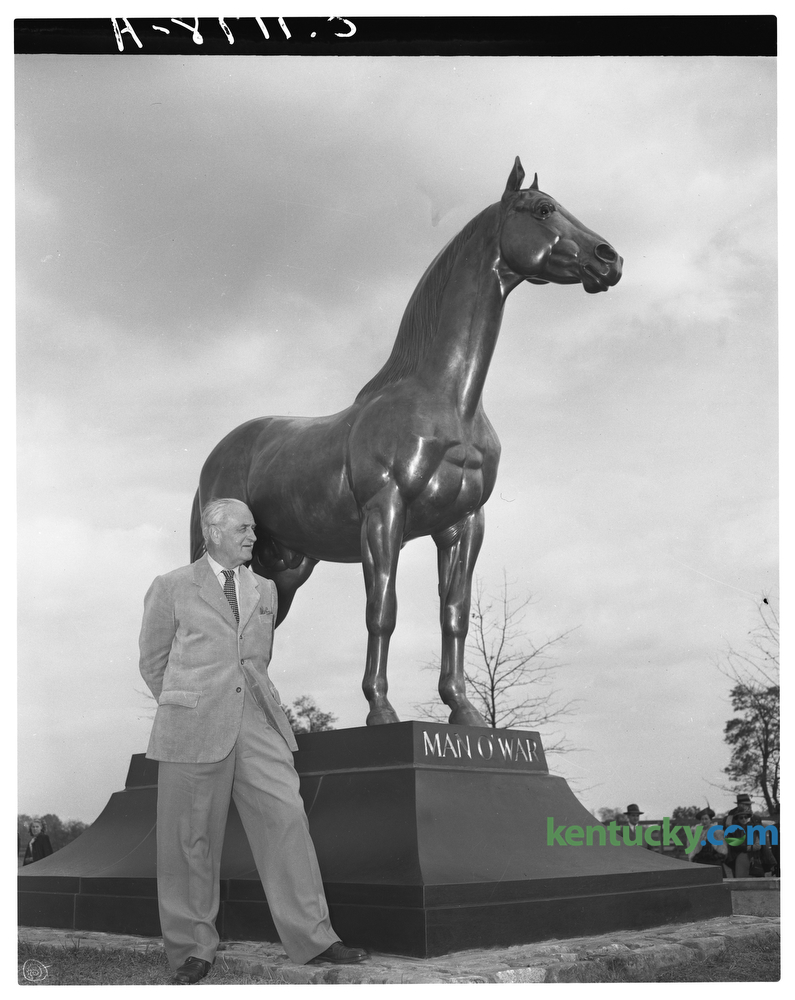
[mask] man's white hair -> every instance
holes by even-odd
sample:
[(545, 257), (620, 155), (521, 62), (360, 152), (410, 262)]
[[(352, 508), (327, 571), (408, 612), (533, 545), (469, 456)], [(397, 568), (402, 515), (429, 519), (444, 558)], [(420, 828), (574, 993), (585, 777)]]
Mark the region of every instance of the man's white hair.
[(247, 506), (244, 502), (236, 498), (222, 498), (210, 500), (203, 508), (201, 514), (201, 527), (203, 538), (207, 541), (208, 533), (210, 527), (221, 523), (226, 519), (228, 510), (231, 505), (236, 504)]

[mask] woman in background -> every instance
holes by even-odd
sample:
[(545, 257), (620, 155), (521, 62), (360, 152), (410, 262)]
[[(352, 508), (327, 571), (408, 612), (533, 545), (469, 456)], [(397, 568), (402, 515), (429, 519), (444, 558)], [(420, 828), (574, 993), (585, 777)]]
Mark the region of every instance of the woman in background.
[[(708, 807), (699, 813), (696, 823), (702, 827), (701, 840), (697, 842), (695, 848), (688, 856), (688, 860), (695, 863), (726, 867), (729, 858), (729, 851), (727, 846), (720, 837), (721, 843), (712, 843), (707, 837), (708, 832), (715, 824), (715, 811)], [(724, 877), (729, 877), (731, 873), (728, 867), (724, 868), (723, 873)]]
[(35, 820), (30, 823), (28, 828), (31, 835), (31, 839), (28, 844), (26, 850), (23, 860), (23, 866), (26, 866), (52, 854), (53, 850), (49, 838), (46, 833), (42, 822)]

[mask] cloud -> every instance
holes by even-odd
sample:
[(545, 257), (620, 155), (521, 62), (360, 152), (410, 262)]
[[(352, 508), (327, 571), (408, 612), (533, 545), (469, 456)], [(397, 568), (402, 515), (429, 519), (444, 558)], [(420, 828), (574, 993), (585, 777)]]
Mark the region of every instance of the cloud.
[(21, 516), (19, 528), (19, 551), (24, 554), (19, 566), (19, 765), (24, 811), (26, 790), (35, 786), (42, 801), (32, 809), (93, 820), (103, 804), (92, 790), (101, 788), (100, 797), (122, 786), (130, 754), (144, 751), (151, 721), (143, 684), (137, 670), (137, 640), (144, 592), (155, 575), (174, 558), (173, 542), (160, 528), (140, 523), (133, 528), (98, 527), (89, 520), (99, 500), (86, 499), (86, 518)]
[[(703, 775), (719, 778), (723, 707), (712, 657), (728, 642), (742, 643), (755, 594), (776, 580), (775, 67), (771, 59), (189, 59), (140, 56), (133, 60), (74, 57), (17, 57), (19, 457), (21, 808), (92, 817), (122, 782), (128, 755), (144, 749), (148, 725), (139, 697), (135, 647), (143, 594), (154, 576), (186, 562), (189, 509), (203, 461), (222, 436), (247, 419), (273, 413), (320, 415), (343, 409), (387, 358), (409, 295), (430, 261), (469, 219), (499, 198), (517, 153), (531, 177), (625, 256), (624, 279), (606, 295), (590, 296), (576, 287), (519, 287), (511, 296), (484, 394), (484, 406), (503, 443), (502, 462), (477, 572), (489, 583), (507, 574), (537, 598), (530, 627), (544, 636), (580, 626), (565, 652), (566, 695), (584, 697), (568, 735), (594, 752), (575, 761), (609, 803), (642, 795), (661, 814), (674, 796), (695, 799)], [(300, 593), (277, 637), (274, 677), (286, 701), (307, 693), (348, 727), (363, 724), (364, 592), (360, 566), (322, 565)], [(436, 678), (421, 668), (439, 649), (435, 548), (426, 538), (403, 549), (398, 576), (399, 615), (390, 655), (390, 695), (403, 718), (434, 692)], [(705, 749), (703, 772), (692, 772), (688, 740)], [(91, 777), (74, 791), (81, 760)]]

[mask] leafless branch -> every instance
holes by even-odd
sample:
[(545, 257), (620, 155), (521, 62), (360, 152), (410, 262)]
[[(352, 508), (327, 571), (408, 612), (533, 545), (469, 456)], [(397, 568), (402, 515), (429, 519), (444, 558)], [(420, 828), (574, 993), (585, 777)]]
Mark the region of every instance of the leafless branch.
[[(468, 691), (489, 725), (495, 728), (544, 729), (547, 752), (564, 752), (574, 749), (565, 737), (551, 731), (576, 710), (578, 698), (560, 702), (558, 690), (550, 686), (554, 677), (565, 665), (556, 660), (557, 648), (577, 629), (571, 629), (539, 643), (534, 642), (524, 624), (528, 608), (534, 603), (531, 595), (513, 596), (505, 571), (499, 595), (488, 594), (481, 579), (475, 580), (465, 658), (465, 677)], [(435, 722), (446, 722), (445, 707), (437, 701), (429, 701), (414, 706), (420, 717)], [(440, 672), (437, 659), (423, 665), (424, 669)]]

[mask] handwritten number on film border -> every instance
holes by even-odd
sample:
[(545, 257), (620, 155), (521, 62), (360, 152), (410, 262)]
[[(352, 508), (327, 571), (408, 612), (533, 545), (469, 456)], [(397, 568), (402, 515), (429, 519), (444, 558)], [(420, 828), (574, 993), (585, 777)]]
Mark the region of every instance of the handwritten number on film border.
[[(128, 33), (140, 50), (143, 45), (134, 30), (128, 18), (110, 18), (115, 36), (117, 47), (120, 52), (124, 51), (124, 44), (123, 35)], [(170, 19), (171, 23), (191, 32), (193, 42), (197, 45), (203, 45), (204, 39), (199, 30), (199, 18), (194, 16), (192, 25), (182, 20), (175, 18)], [(348, 31), (334, 31), (335, 37), (342, 39), (351, 38), (356, 32), (356, 26), (350, 19), (339, 17), (329, 17), (326, 22), (331, 23), (337, 21), (347, 27)], [(216, 19), (230, 45), (234, 45), (234, 35), (227, 23), (228, 19), (220, 17)], [(286, 39), (293, 37), (284, 17), (277, 17), (278, 23)], [(270, 35), (262, 17), (254, 17), (253, 19), (257, 24), (266, 40), (270, 39)], [(171, 29), (157, 24), (152, 24), (153, 30), (167, 34), (171, 34)], [(310, 37), (315, 38), (317, 33), (313, 30)]]

